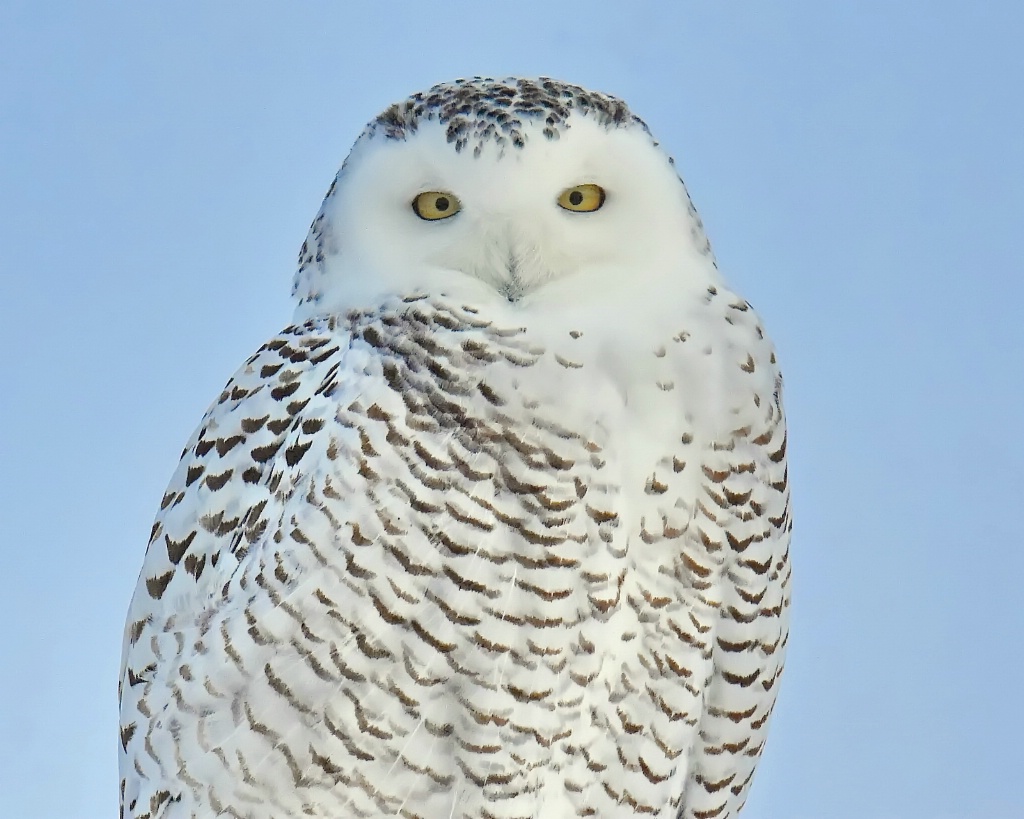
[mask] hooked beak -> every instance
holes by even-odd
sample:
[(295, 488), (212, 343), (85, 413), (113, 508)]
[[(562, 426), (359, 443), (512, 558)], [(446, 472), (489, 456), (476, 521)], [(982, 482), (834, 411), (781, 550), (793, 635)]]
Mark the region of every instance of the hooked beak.
[(514, 251), (510, 251), (506, 263), (506, 273), (499, 288), (499, 292), (512, 304), (520, 300), (524, 294), (523, 282), (520, 273), (520, 260)]

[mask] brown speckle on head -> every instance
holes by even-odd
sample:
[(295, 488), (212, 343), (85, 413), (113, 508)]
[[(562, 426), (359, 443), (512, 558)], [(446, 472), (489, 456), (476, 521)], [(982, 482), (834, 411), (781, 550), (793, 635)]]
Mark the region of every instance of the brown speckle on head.
[(510, 146), (517, 149), (526, 146), (527, 138), (526, 122), (541, 124), (544, 137), (556, 141), (567, 127), (571, 112), (586, 114), (608, 129), (636, 125), (647, 131), (646, 125), (628, 109), (624, 102), (613, 97), (566, 83), (546, 78), (535, 80), (518, 78), (498, 79), (475, 77), (437, 85), (389, 107), (367, 127), (363, 136), (402, 140), (415, 133), (422, 123), (434, 121), (445, 127), (447, 140), (460, 152), (471, 146), (476, 156), (489, 141), (502, 149)]

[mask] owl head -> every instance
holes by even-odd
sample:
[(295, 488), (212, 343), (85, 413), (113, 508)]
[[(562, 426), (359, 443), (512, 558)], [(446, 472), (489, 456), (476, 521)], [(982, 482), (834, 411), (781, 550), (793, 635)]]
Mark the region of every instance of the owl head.
[(699, 218), (671, 161), (652, 137), (646, 125), (617, 98), (553, 80), (473, 78), (437, 85), (389, 107), (365, 128), (330, 187), (301, 250), (293, 287), (298, 318), (374, 306), (393, 297), (428, 294), (527, 311), (536, 305), (578, 304), (580, 300), (618, 301), (664, 293), (665, 288), (703, 289), (717, 278), (715, 264)]

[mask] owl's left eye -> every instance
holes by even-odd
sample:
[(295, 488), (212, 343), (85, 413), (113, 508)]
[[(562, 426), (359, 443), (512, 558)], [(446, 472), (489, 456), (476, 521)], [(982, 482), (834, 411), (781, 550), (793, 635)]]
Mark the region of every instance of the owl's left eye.
[(450, 218), (461, 210), (461, 204), (455, 195), (447, 192), (435, 191), (427, 191), (417, 195), (412, 202), (412, 209), (419, 218), (429, 221), (435, 221)]
[(574, 212), (592, 212), (601, 208), (605, 201), (605, 190), (598, 185), (590, 183), (575, 186), (568, 188), (561, 193), (557, 201), (560, 207), (566, 210)]

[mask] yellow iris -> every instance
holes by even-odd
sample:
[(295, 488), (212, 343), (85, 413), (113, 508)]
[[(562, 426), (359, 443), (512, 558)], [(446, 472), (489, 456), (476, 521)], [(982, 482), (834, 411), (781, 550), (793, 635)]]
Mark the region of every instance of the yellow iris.
[(461, 210), (461, 204), (456, 196), (450, 193), (438, 191), (427, 191), (417, 195), (412, 202), (412, 207), (417, 216), (424, 220), (433, 221), (449, 218)]
[(605, 199), (605, 192), (603, 188), (595, 184), (583, 184), (568, 188), (561, 193), (557, 200), (560, 207), (568, 211), (585, 213), (595, 211), (603, 206)]

